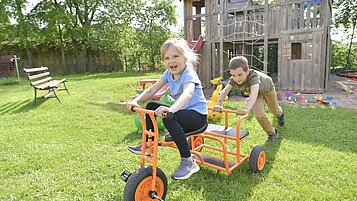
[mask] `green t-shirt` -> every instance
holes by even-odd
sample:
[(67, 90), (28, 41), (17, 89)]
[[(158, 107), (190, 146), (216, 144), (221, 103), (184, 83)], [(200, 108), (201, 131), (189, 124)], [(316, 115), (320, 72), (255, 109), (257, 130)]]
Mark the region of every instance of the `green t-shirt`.
[(229, 83), (232, 87), (233, 86), (237, 85), (241, 92), (250, 93), (251, 87), (252, 86), (256, 84), (259, 84), (259, 94), (272, 91), (274, 88), (273, 82), (271, 78), (267, 75), (261, 72), (257, 71), (253, 69), (250, 69), (250, 72), (246, 80), (241, 84), (237, 84), (232, 78), (231, 76), (229, 79)]

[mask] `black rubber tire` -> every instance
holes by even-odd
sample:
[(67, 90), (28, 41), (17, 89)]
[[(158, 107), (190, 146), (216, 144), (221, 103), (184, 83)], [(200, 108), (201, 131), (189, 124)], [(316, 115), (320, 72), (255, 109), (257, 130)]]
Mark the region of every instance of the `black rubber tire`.
[[(146, 167), (142, 167), (133, 173), (129, 178), (124, 188), (124, 201), (135, 201), (136, 193), (140, 192), (140, 188), (138, 192), (137, 188), (142, 185), (141, 182), (145, 182), (144, 179), (147, 182), (151, 183), (152, 179), (149, 178), (152, 176), (152, 166), (144, 166)], [(161, 169), (157, 168), (157, 178), (162, 185), (161, 187), (165, 188), (163, 190), (159, 189), (163, 192), (162, 195), (157, 195), (162, 198), (160, 199), (165, 199), (167, 192), (168, 186), (167, 182), (167, 178), (163, 171)], [(151, 186), (151, 184), (149, 185), (145, 185), (146, 189), (141, 189), (141, 193), (143, 191), (147, 192), (147, 196), (146, 193), (142, 195), (146, 201), (146, 198), (150, 198), (148, 190), (150, 190)]]
[(264, 167), (266, 162), (266, 154), (265, 150), (262, 146), (256, 145), (252, 150), (250, 154), (249, 163), (249, 168), (252, 172), (257, 173), (258, 173), (263, 170)]
[[(192, 149), (192, 147), (191, 138), (194, 137), (194, 141), (199, 140), (201, 139), (202, 141), (201, 145), (202, 144), (204, 144), (204, 138), (199, 136), (191, 136), (187, 138), (188, 145), (190, 150)], [(196, 151), (201, 152), (201, 151), (203, 148), (198, 149), (200, 150), (196, 150)]]

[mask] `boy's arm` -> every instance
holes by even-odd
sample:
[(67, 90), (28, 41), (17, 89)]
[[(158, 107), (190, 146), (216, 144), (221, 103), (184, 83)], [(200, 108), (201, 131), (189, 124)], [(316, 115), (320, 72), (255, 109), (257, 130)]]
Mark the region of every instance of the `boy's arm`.
[(232, 89), (232, 85), (228, 84), (227, 84), (223, 90), (218, 93), (220, 93), (217, 103), (214, 107), (213, 110), (216, 111), (220, 111), (221, 109), (221, 107), (225, 97), (226, 97), (231, 90)]
[(239, 109), (237, 110), (237, 114), (243, 114), (249, 112), (252, 108), (255, 103), (256, 102), (259, 91), (259, 84), (254, 84), (256, 85), (251, 86), (251, 88), (248, 102), (247, 103), (245, 109)]

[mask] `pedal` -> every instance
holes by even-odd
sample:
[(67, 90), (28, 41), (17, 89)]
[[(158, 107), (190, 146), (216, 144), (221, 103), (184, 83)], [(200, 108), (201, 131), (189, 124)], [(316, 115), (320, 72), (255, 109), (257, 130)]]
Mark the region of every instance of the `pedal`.
[(124, 182), (128, 182), (127, 181), (131, 175), (131, 173), (130, 172), (125, 170), (125, 171), (122, 172), (120, 176), (120, 177)]

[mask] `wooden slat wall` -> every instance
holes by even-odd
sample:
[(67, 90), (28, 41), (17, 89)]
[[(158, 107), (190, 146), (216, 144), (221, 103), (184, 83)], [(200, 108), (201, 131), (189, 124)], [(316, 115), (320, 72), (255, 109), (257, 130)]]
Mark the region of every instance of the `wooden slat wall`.
[[(324, 30), (321, 28), (314, 31), (310, 30), (300, 31), (296, 31), (291, 33), (287, 32), (283, 32), (281, 40), (278, 41), (282, 49), (278, 51), (279, 57), (279, 66), (281, 66), (278, 70), (279, 87), (283, 90), (290, 90), (311, 93), (324, 92), (325, 86), (326, 63), (324, 58), (327, 46), (326, 42), (326, 35)], [(301, 43), (301, 59), (296, 59), (292, 60), (291, 55), (291, 43)]]
[[(309, 3), (305, 4), (306, 0), (294, 0), (292, 1), (284, 2), (276, 4), (269, 5), (269, 17), (270, 21), (269, 26), (269, 35), (277, 37), (281, 31), (302, 29), (311, 28), (316, 28), (324, 25), (324, 20), (328, 20), (325, 12), (318, 12), (326, 7), (327, 7), (327, 3), (321, 0), (321, 5), (317, 5), (315, 0), (313, 6)], [(255, 21), (263, 24), (263, 14), (260, 9), (260, 7), (249, 7), (245, 9), (232, 9), (228, 11), (232, 14), (234, 14), (237, 16), (233, 17), (227, 18), (226, 25), (231, 24), (233, 25), (227, 27), (225, 30), (225, 36), (232, 36), (236, 32), (240, 32), (245, 31), (251, 33), (253, 24), (251, 23), (247, 23), (243, 31), (243, 26), (238, 29), (234, 29), (234, 24), (232, 24), (234, 21), (238, 22), (244, 19)], [(263, 33), (263, 27), (256, 27), (257, 33)], [(247, 16), (242, 18), (242, 15), (236, 15), (238, 13), (242, 13)], [(234, 39), (243, 38), (239, 35), (236, 35)], [(250, 13), (254, 13), (255, 17)], [(252, 37), (251, 35), (246, 37)]]

